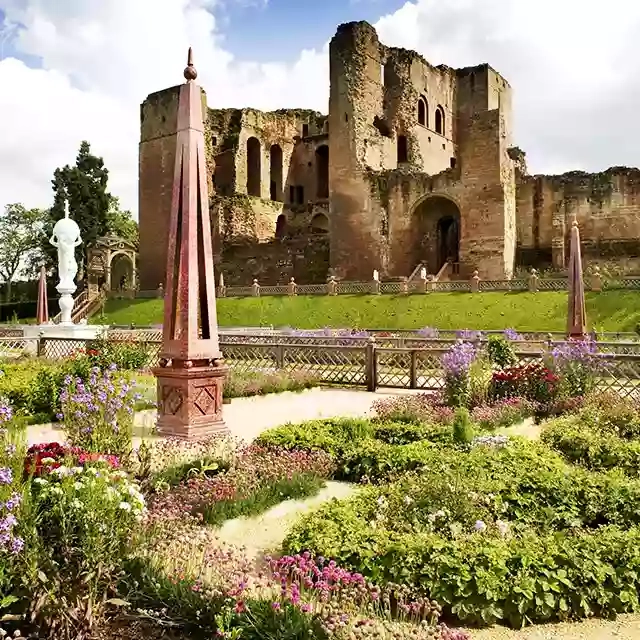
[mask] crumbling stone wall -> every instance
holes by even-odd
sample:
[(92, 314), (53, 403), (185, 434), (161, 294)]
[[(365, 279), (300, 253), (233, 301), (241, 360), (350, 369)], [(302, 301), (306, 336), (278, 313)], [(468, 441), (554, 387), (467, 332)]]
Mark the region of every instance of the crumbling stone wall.
[(568, 259), (568, 245), (571, 223), (575, 214), (580, 228), (584, 254), (587, 259), (622, 260), (640, 256), (640, 170), (634, 168), (614, 167), (599, 173), (571, 172), (560, 175), (519, 175), (517, 188), (518, 226), (518, 241), (520, 252), (532, 262), (536, 259), (541, 261), (550, 259), (555, 268), (563, 269)]
[[(215, 262), (223, 266), (228, 284), (249, 284), (254, 276), (265, 283), (285, 280), (292, 275), (300, 282), (324, 281), (329, 270), (340, 278), (368, 280), (375, 268), (386, 278), (409, 276), (421, 262), (434, 274), (446, 259), (459, 261), (460, 275), (467, 278), (476, 268), (484, 279), (510, 278), (516, 265), (563, 267), (567, 259), (568, 235), (573, 213), (578, 216), (586, 259), (617, 260), (629, 265), (640, 259), (640, 169), (613, 168), (598, 174), (573, 172), (559, 176), (528, 176), (524, 152), (513, 146), (511, 90), (505, 79), (487, 64), (460, 69), (432, 65), (415, 52), (385, 46), (368, 22), (340, 24), (330, 44), (330, 95), (328, 116), (304, 109), (282, 109), (268, 113), (252, 109), (206, 109), (205, 138)], [(166, 238), (171, 205), (179, 86), (149, 95), (141, 107), (140, 176), (140, 280), (142, 289), (155, 289), (165, 278)]]

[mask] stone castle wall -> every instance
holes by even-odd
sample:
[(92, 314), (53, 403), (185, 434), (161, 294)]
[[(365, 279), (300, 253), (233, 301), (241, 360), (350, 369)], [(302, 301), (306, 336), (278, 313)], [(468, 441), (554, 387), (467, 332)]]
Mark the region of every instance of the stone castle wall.
[[(431, 65), (415, 52), (385, 46), (367, 22), (340, 24), (330, 44), (330, 91), (328, 116), (302, 108), (263, 112), (253, 109), (206, 109), (205, 135), (215, 262), (228, 284), (285, 283), (292, 276), (300, 283), (324, 282), (329, 272), (342, 278), (368, 281), (376, 268), (384, 279), (410, 275), (421, 263), (433, 274), (447, 261), (456, 264), (455, 274), (467, 278), (476, 268), (483, 280), (511, 278), (517, 265), (563, 267), (566, 261), (568, 236), (572, 215), (577, 215), (587, 259), (619, 260), (631, 265), (640, 260), (640, 170), (615, 168), (599, 174), (574, 172), (558, 176), (528, 176), (523, 152), (512, 145), (511, 87), (502, 76), (486, 64), (462, 69)], [(164, 279), (168, 219), (171, 204), (178, 86), (150, 95), (141, 106), (140, 179), (140, 288), (155, 289)]]

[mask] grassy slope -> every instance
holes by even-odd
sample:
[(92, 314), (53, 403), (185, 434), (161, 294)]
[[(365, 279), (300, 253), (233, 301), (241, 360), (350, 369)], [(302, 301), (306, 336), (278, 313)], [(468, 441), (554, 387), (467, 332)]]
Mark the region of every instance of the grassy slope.
[[(300, 328), (342, 327), (400, 329), (411, 329), (429, 326), (441, 329), (500, 329), (511, 327), (521, 330), (564, 331), (566, 324), (567, 294), (563, 292), (517, 293), (488, 292), (479, 294), (459, 293), (442, 293), (406, 296), (382, 296), (362, 295), (234, 298), (218, 299), (218, 318), (221, 326), (290, 326)], [(587, 314), (590, 327), (602, 331), (633, 331), (640, 320), (640, 293), (633, 291), (611, 291), (604, 293), (587, 294)], [(106, 323), (127, 325), (133, 323), (139, 326), (162, 323), (162, 300), (119, 301), (114, 299), (106, 307)]]

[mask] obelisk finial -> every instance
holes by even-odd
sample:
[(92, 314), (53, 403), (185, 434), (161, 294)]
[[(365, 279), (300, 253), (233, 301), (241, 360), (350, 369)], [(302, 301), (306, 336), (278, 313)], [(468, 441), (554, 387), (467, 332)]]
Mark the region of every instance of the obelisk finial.
[(67, 219), (68, 219), (70, 214), (69, 209), (69, 202), (67, 198), (65, 201), (64, 214), (64, 218)]
[(188, 52), (188, 57), (187, 66), (184, 71), (184, 76), (187, 82), (193, 82), (197, 77), (197, 72), (193, 64), (193, 54), (192, 49), (190, 46)]

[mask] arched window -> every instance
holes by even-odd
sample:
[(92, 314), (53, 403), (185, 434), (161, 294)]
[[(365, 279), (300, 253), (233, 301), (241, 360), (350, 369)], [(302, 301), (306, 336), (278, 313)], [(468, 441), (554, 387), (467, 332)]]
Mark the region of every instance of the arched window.
[(276, 223), (275, 236), (277, 239), (281, 239), (286, 236), (287, 224), (287, 220), (285, 214), (280, 214), (277, 219)]
[(329, 197), (329, 149), (328, 145), (322, 145), (317, 148), (315, 153), (316, 171), (316, 194), (318, 199), (325, 199)]
[(282, 201), (283, 166), (283, 153), (281, 147), (277, 144), (273, 144), (270, 148), (270, 198), (274, 201)]
[(407, 140), (406, 136), (402, 135), (398, 135), (397, 140), (397, 163), (404, 163), (408, 162), (408, 155)]
[(314, 215), (311, 221), (311, 232), (318, 234), (327, 234), (329, 231), (329, 221), (326, 215), (319, 213)]
[(247, 167), (247, 179), (246, 186), (248, 195), (259, 197), (261, 196), (261, 146), (259, 140), (254, 137), (249, 137), (246, 145)]
[(418, 124), (428, 127), (429, 123), (428, 112), (428, 104), (424, 96), (420, 96), (418, 100)]
[(444, 111), (442, 106), (438, 105), (436, 109), (435, 116), (435, 130), (437, 134), (444, 135), (445, 133), (445, 120)]

